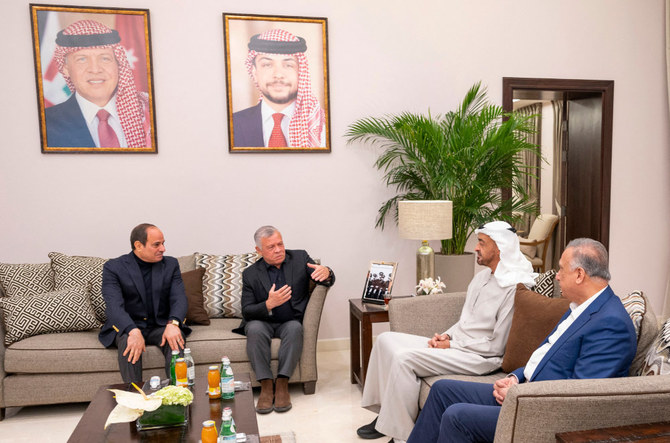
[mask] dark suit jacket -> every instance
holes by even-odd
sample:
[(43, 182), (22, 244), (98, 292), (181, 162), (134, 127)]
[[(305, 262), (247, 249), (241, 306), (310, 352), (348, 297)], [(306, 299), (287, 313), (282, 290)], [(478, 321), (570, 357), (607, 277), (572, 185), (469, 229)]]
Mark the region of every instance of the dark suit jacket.
[[(531, 381), (623, 377), (628, 375), (630, 365), (635, 355), (637, 346), (636, 334), (631, 320), (620, 300), (608, 286), (575, 321), (562, 335), (540, 362), (533, 374)], [(523, 366), (513, 372), (521, 383), (525, 380)], [(569, 316), (569, 309), (560, 321)], [(546, 337), (542, 344), (547, 342)]]
[[(137, 327), (143, 330), (147, 325), (147, 313), (145, 300), (147, 296), (141, 272), (138, 264), (133, 256), (134, 252), (130, 253), (106, 262), (103, 268), (102, 294), (106, 304), (106, 313), (107, 319), (99, 335), (99, 340), (107, 348), (114, 343), (117, 333), (129, 332), (132, 328)], [(182, 331), (186, 336), (191, 330), (183, 324), (187, 310), (187, 300), (178, 263), (175, 258), (164, 256), (163, 260), (154, 265), (152, 271), (152, 293), (156, 322), (161, 326), (165, 326), (170, 319), (176, 319), (180, 321)]]
[[(244, 335), (244, 328), (247, 321), (254, 320), (273, 321), (267, 310), (265, 303), (268, 298), (269, 291), (272, 285), (269, 279), (264, 259), (261, 258), (243, 272), (243, 285), (241, 305), (244, 321), (233, 331)], [(305, 250), (286, 250), (286, 257), (282, 268), (284, 272), (287, 285), (291, 287), (292, 294), (289, 302), (293, 309), (296, 320), (302, 321), (309, 298), (309, 292), (311, 276), (313, 269), (307, 266), (308, 263), (315, 264)], [(331, 276), (329, 281), (315, 283), (331, 287), (335, 281), (335, 276), (331, 269)]]
[(258, 105), (237, 112), (233, 114), (233, 143), (234, 147), (264, 147), (261, 108), (260, 101)]
[(85, 147), (94, 148), (96, 147), (74, 94), (67, 100), (60, 104), (45, 109), (45, 117), (47, 133), (47, 146), (52, 147)]

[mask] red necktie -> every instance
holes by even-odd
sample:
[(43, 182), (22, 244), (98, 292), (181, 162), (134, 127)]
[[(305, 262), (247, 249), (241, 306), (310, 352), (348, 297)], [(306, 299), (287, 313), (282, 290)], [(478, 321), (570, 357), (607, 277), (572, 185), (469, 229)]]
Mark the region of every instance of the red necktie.
[(272, 115), (274, 122), (274, 126), (268, 143), (268, 147), (287, 147), (288, 145), (281, 129), (281, 122), (285, 114), (280, 113), (276, 113)]
[(121, 147), (116, 134), (108, 122), (110, 115), (106, 110), (100, 109), (96, 114), (99, 120), (98, 128), (98, 132), (100, 144), (100, 147)]

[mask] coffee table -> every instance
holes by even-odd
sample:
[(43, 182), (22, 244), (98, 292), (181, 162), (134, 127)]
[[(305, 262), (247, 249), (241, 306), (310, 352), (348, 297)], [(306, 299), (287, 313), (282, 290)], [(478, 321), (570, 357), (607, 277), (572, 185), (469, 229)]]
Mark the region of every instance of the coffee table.
[[(200, 377), (194, 385), (194, 401), (189, 407), (189, 421), (186, 426), (142, 431), (137, 431), (135, 422), (111, 424), (106, 430), (103, 428), (109, 414), (116, 405), (116, 401), (108, 388), (128, 390), (136, 393), (135, 389), (126, 384), (121, 384), (101, 387), (95, 395), (68, 441), (70, 443), (113, 442), (199, 442), (202, 428), (202, 422), (206, 420), (215, 420), (218, 431), (220, 428), (222, 411), (224, 407), (231, 407), (238, 433), (247, 433), (247, 442), (259, 441), (257, 422), (252, 389), (236, 392), (234, 400), (209, 400), (206, 394), (206, 377)], [(235, 379), (244, 382), (250, 382), (250, 377), (249, 373), (235, 374)]]

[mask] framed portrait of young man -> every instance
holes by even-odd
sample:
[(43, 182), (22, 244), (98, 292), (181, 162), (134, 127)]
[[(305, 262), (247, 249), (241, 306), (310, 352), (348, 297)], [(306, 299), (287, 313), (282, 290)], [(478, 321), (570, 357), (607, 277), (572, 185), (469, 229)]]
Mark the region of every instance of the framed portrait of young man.
[(31, 12), (41, 147), (42, 153), (157, 153), (157, 146), (150, 35), (149, 11), (145, 9), (130, 9), (79, 7), (30, 4)]
[(330, 152), (329, 86), (328, 79), (327, 18), (317, 18), (229, 14), (223, 13), (223, 21), (226, 68), (229, 146), (229, 152)]

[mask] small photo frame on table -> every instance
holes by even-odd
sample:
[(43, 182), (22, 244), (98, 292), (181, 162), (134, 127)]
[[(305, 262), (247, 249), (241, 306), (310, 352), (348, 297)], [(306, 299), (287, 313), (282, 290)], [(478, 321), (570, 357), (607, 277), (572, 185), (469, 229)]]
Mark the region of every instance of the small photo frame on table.
[(397, 262), (372, 261), (366, 278), (364, 289), (361, 301), (376, 304), (385, 304), (385, 294), (391, 294), (397, 266)]
[(157, 153), (156, 126), (149, 15), (149, 9), (132, 9), (46, 5), (30, 4), (37, 91), (37, 97), (42, 153)]
[(292, 153), (327, 153), (331, 152), (330, 133), (327, 22), (327, 18), (315, 17), (297, 17), (223, 13), (223, 22), (228, 111), (229, 153), (269, 152)]

